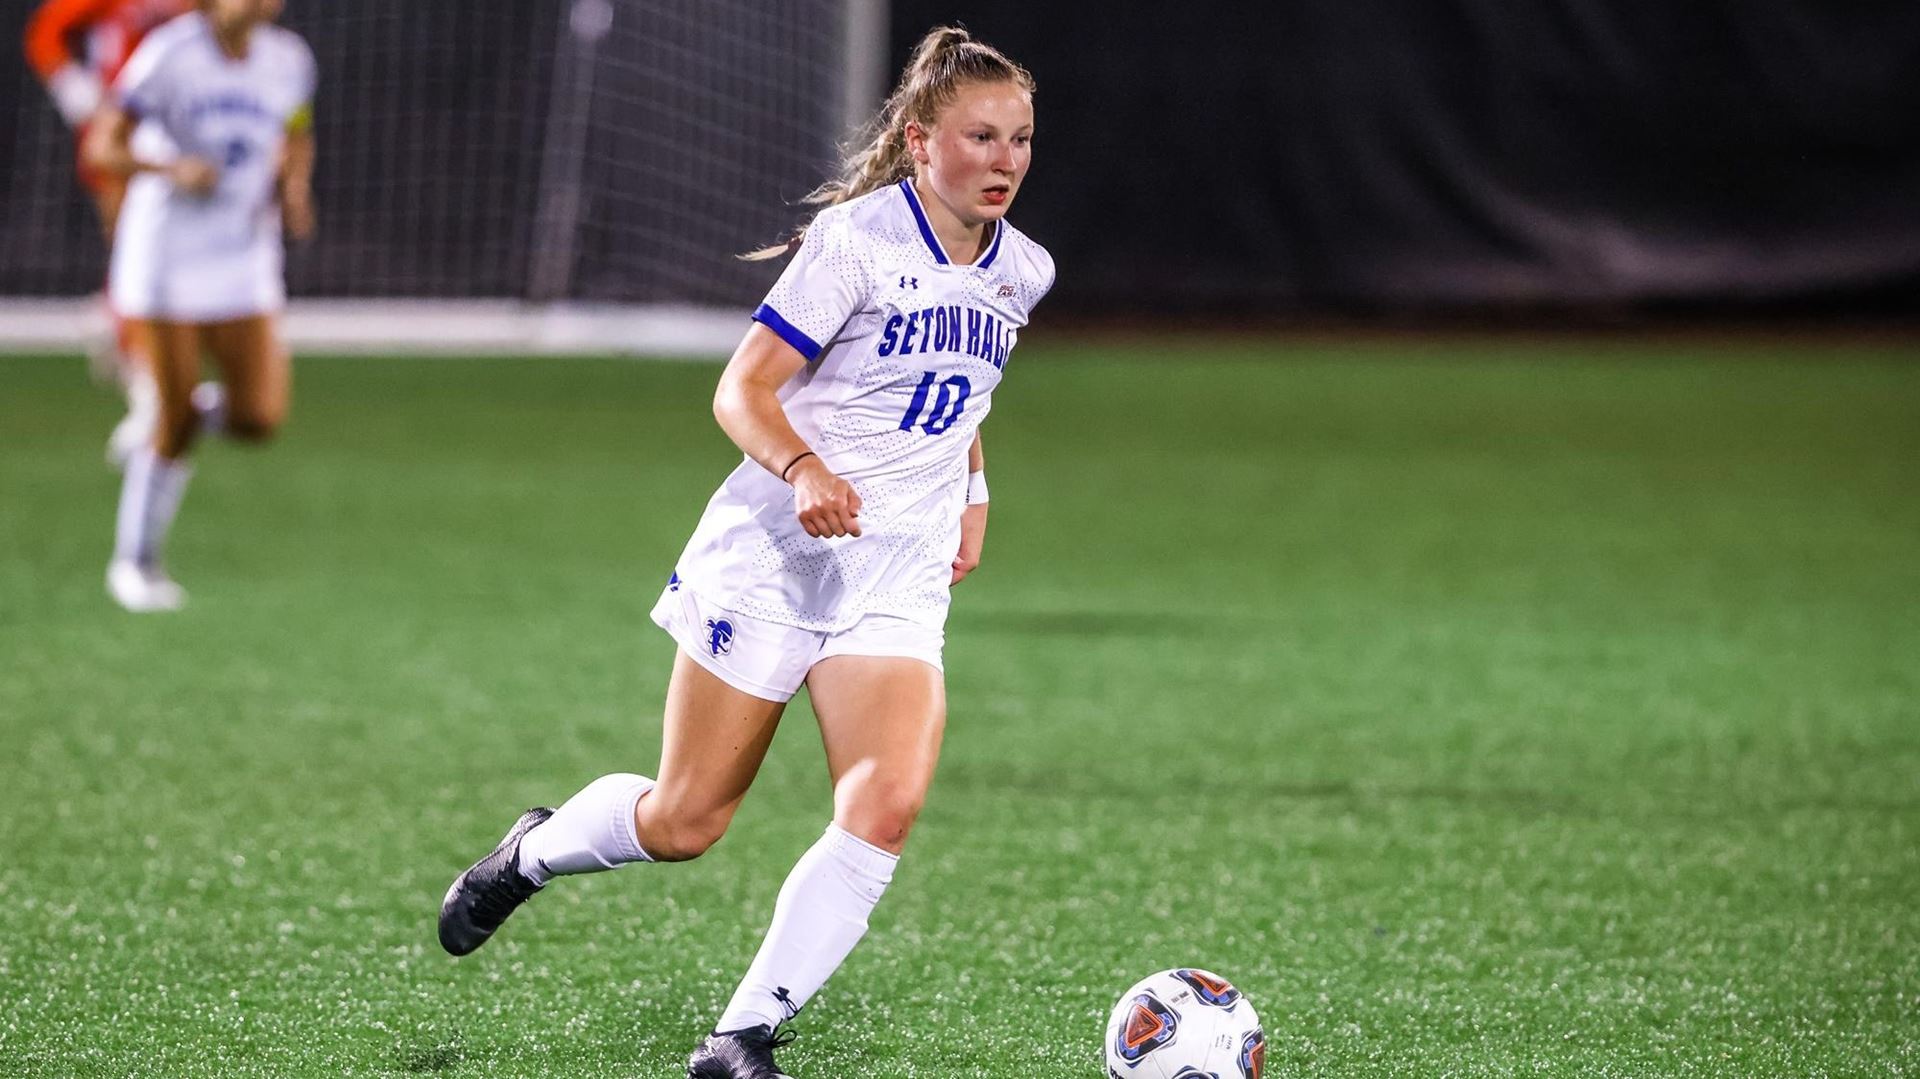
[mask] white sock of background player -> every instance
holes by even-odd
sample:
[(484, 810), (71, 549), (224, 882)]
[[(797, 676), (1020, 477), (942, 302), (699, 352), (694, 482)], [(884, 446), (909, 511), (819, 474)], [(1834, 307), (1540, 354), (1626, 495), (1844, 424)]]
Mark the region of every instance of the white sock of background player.
[[(151, 443), (160, 417), (158, 393), (151, 375), (144, 365), (137, 365), (127, 377), (126, 387), (128, 414), (115, 428), (109, 441), (108, 460), (123, 469), (138, 449)], [(226, 433), (228, 414), (227, 399), (222, 383), (206, 380), (191, 390), (190, 402), (196, 417), (197, 430), (204, 434), (217, 436)]]
[(210, 435), (224, 434), (227, 426), (227, 400), (223, 385), (216, 381), (205, 381), (198, 384), (191, 393), (191, 402), (197, 419), (198, 431)]
[(133, 452), (126, 467), (117, 514), (114, 557), (118, 561), (129, 561), (146, 568), (159, 566), (166, 538), (193, 470), (187, 463), (162, 457), (149, 447), (143, 446)]

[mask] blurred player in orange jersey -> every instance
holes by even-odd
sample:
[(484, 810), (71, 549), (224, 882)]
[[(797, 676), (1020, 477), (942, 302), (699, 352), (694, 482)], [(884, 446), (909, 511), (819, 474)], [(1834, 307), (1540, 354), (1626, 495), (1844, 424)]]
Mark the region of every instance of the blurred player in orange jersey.
[[(26, 27), (25, 50), (30, 65), (45, 86), (55, 106), (82, 144), (85, 129), (104, 97), (105, 91), (147, 31), (192, 8), (191, 0), (46, 0), (34, 13)], [(101, 173), (78, 161), (79, 178), (93, 196), (109, 240), (126, 187), (126, 179)]]
[[(45, 0), (29, 19), (25, 34), (26, 57), (80, 146), (85, 145), (85, 133), (114, 78), (148, 31), (192, 8), (192, 0)], [(130, 410), (145, 416), (154, 406), (150, 381), (138, 369), (122, 320), (108, 305), (105, 312), (112, 329), (98, 324), (87, 335), (90, 367), (97, 381), (119, 383), (128, 393)], [(77, 176), (96, 206), (105, 239), (110, 245), (127, 185), (126, 178), (95, 170), (77, 153)], [(109, 452), (112, 457), (124, 456), (124, 447)]]

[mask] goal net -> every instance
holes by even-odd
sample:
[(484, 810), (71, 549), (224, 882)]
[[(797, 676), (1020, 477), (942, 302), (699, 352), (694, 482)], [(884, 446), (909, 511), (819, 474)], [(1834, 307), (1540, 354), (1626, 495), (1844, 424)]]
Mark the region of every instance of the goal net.
[[(876, 103), (884, 81), (884, 6), (871, 0), (292, 0), (282, 21), (312, 44), (321, 74), (316, 114), (320, 235), (287, 260), (293, 327), (379, 339), (378, 325), (389, 323), (394, 343), (464, 342), (494, 334), (505, 348), (576, 345), (587, 349), (644, 347), (654, 329), (723, 318), (733, 339), (775, 270), (734, 256), (783, 237), (801, 214), (796, 201), (827, 175), (841, 142)], [(13, 58), (0, 71), (18, 85), (0, 125), (0, 294), (18, 314), (22, 298), (82, 297), (97, 291), (104, 274), (104, 246), (72, 174), (72, 141), (30, 76)], [(31, 3), (0, 0), (0, 10), (19, 9), (18, 26)]]

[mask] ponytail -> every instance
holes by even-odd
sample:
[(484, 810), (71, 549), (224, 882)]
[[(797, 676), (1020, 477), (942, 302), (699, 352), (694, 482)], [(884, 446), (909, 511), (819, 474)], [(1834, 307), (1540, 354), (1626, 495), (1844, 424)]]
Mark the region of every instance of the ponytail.
[[(1013, 82), (1031, 95), (1036, 86), (1029, 72), (993, 47), (976, 41), (962, 26), (940, 26), (927, 33), (916, 46), (896, 86), (877, 115), (844, 150), (839, 177), (822, 184), (802, 199), (803, 203), (824, 208), (854, 199), (913, 175), (913, 163), (905, 136), (909, 120), (928, 127), (964, 86), (978, 83)], [(807, 226), (804, 222), (786, 242), (755, 250), (740, 257), (750, 260), (772, 259), (796, 249), (804, 238)]]

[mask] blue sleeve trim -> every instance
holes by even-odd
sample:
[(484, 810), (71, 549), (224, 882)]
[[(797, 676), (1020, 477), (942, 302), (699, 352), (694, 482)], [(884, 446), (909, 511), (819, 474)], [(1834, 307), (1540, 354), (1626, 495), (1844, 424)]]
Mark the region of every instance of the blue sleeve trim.
[(797, 351), (809, 362), (816, 360), (824, 347), (813, 340), (790, 323), (769, 305), (762, 303), (750, 317), (771, 330)]

